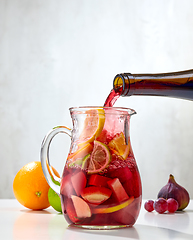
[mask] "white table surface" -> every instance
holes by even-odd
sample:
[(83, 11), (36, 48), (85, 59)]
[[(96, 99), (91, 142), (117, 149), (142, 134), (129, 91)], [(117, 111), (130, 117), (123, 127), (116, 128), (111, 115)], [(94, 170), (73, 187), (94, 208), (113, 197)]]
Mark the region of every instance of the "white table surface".
[(169, 239), (186, 240), (193, 240), (193, 199), (189, 204), (184, 212), (178, 212), (174, 214), (159, 214), (155, 212), (149, 213), (145, 211), (143, 205), (138, 219), (133, 227), (129, 228), (110, 230), (85, 230), (69, 227), (62, 214), (58, 214), (55, 210), (50, 207), (48, 209), (41, 211), (33, 211), (26, 208), (21, 205), (14, 199), (8, 200), (0, 199), (0, 239), (5, 240), (23, 240), (21, 239), (34, 240), (75, 240), (113, 240), (117, 239), (122, 240), (126, 239), (143, 240), (165, 240)]

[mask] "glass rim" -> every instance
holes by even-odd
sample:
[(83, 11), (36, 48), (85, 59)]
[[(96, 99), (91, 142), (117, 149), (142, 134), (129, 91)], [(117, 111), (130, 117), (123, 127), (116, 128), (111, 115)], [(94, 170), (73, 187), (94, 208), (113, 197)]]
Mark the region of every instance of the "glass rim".
[(105, 114), (115, 114), (130, 115), (130, 116), (137, 113), (136, 112), (134, 109), (123, 107), (112, 107), (96, 106), (80, 106), (78, 107), (70, 107), (69, 109), (71, 113), (76, 111), (79, 112), (83, 113), (87, 111), (87, 110), (96, 109), (100, 109), (113, 110), (109, 112), (105, 112)]

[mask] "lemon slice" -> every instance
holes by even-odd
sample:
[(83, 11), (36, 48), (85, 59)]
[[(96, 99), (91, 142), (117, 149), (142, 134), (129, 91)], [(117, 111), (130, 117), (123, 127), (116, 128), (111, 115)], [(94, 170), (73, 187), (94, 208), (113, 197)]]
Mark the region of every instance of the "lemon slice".
[(87, 111), (86, 112), (87, 115), (84, 122), (84, 127), (79, 139), (80, 143), (77, 145), (83, 145), (87, 143), (92, 142), (99, 136), (103, 129), (105, 121), (105, 113), (104, 109), (91, 109)]
[(103, 207), (95, 208), (93, 211), (94, 214), (105, 213), (110, 213), (115, 212), (124, 208), (131, 204), (134, 200), (134, 197), (133, 196), (129, 198), (129, 199), (122, 203), (111, 207)]

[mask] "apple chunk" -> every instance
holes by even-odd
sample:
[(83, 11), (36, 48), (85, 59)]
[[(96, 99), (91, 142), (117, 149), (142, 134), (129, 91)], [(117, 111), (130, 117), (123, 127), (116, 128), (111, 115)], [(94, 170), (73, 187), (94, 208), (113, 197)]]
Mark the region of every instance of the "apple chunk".
[(107, 182), (112, 179), (110, 178), (96, 174), (94, 174), (90, 176), (88, 183), (90, 185), (101, 187), (108, 187)]
[(86, 202), (81, 198), (74, 195), (73, 194), (71, 198), (75, 209), (75, 211), (78, 219), (79, 217), (79, 219), (84, 218), (91, 217), (91, 212), (90, 208)]
[(85, 187), (87, 182), (85, 174), (81, 171), (76, 173), (71, 177), (71, 179), (72, 185), (78, 197), (80, 195), (82, 191)]
[(129, 197), (126, 192), (119, 179), (118, 178), (114, 178), (116, 179), (113, 179), (107, 182), (108, 186), (109, 184), (110, 189), (112, 189), (114, 195), (118, 201), (119, 202), (121, 202), (127, 200)]
[(81, 194), (81, 195), (87, 202), (95, 204), (98, 204), (102, 203), (108, 199), (109, 199), (112, 193), (113, 192), (109, 189), (104, 187), (100, 187), (92, 186), (90, 187), (84, 188)]
[(60, 192), (61, 194), (69, 197), (74, 194), (75, 194), (75, 192), (72, 185), (71, 179), (71, 175), (70, 174), (66, 175), (62, 180), (61, 183)]

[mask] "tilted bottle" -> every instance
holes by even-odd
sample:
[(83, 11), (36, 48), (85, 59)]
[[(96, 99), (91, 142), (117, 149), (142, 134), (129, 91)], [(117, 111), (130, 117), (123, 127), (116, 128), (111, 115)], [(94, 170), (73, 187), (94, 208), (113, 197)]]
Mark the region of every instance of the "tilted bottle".
[(137, 74), (125, 73), (116, 75), (114, 79), (113, 86), (114, 90), (120, 94), (118, 95), (124, 96), (139, 95), (162, 96), (173, 97), (190, 100), (193, 100), (193, 70), (186, 70), (188, 71), (175, 72), (156, 74)]

